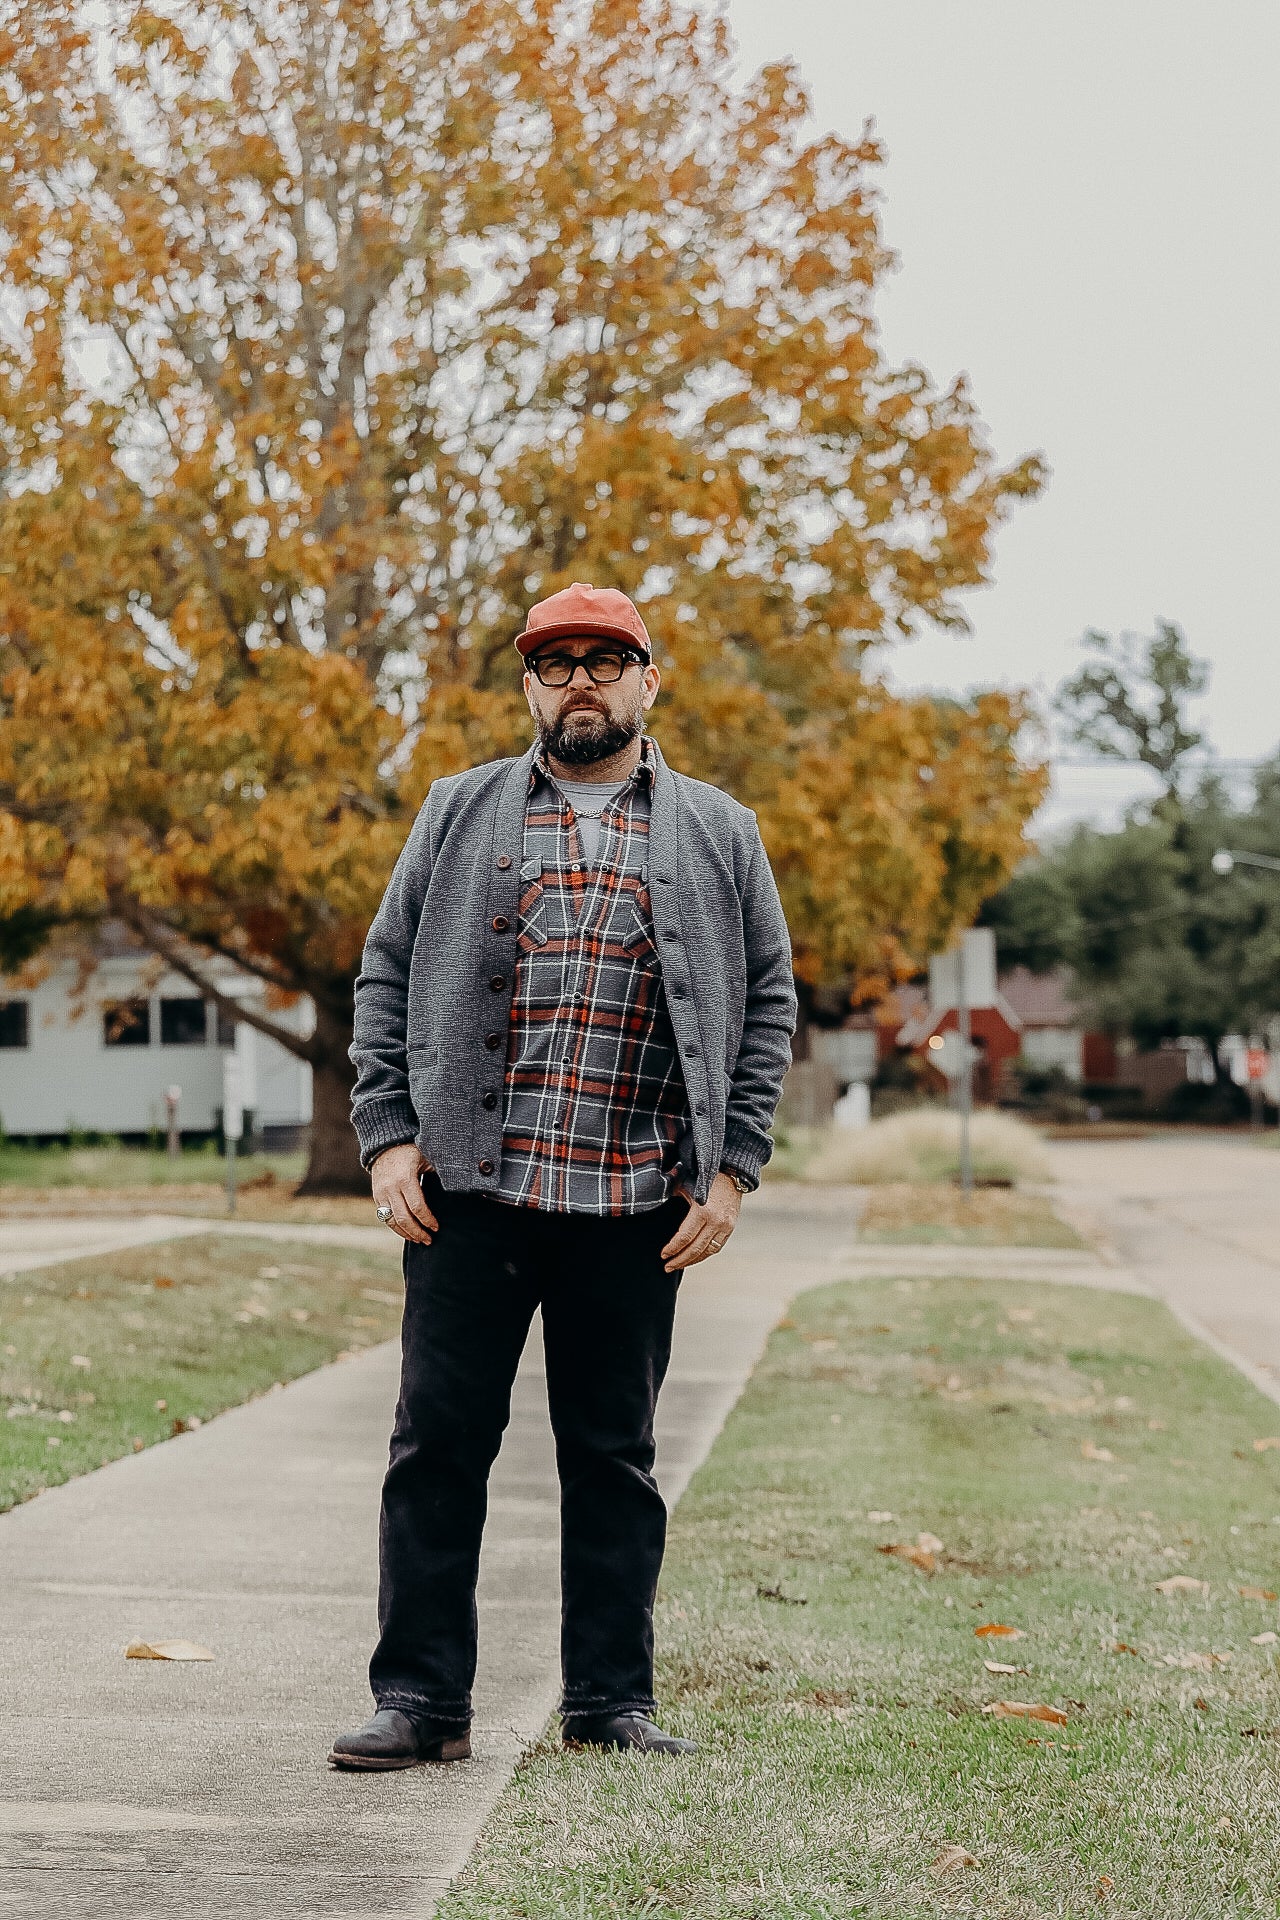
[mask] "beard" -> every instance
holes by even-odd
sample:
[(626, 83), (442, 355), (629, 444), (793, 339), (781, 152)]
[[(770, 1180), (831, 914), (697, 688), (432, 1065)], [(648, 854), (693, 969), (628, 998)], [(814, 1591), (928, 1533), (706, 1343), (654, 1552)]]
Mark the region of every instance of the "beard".
[(579, 706), (561, 713), (550, 723), (538, 717), (537, 725), (539, 740), (544, 752), (564, 765), (584, 767), (610, 759), (622, 752), (643, 732), (644, 708), (638, 701), (630, 712), (616, 717), (599, 709)]

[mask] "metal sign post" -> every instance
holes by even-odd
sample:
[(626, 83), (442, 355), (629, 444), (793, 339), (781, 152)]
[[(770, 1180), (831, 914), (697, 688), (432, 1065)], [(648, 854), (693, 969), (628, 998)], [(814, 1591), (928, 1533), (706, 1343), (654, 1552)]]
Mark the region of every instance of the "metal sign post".
[(240, 1064), (233, 1051), (223, 1055), (223, 1127), (226, 1164), (227, 1212), (234, 1216), (236, 1204), (236, 1162), (237, 1146), (243, 1132), (243, 1113)]
[(962, 1195), (966, 1201), (971, 1197), (973, 1186), (971, 1142), (972, 1082), (973, 1054), (967, 972), (967, 938), (962, 939), (956, 954), (957, 977), (957, 1026), (959, 1038), (960, 1070), (958, 1085), (958, 1102), (960, 1129), (960, 1186)]
[(178, 1118), (181, 1088), (175, 1084), (167, 1088), (164, 1097), (166, 1116), (166, 1146), (167, 1154), (170, 1159), (180, 1158), (181, 1148)]

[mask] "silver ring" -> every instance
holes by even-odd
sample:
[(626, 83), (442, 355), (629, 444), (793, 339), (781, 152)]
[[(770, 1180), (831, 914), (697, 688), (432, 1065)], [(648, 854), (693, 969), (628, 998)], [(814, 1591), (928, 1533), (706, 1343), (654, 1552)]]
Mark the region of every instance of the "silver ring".
[(389, 1206), (381, 1205), (376, 1208), (377, 1217), (382, 1224), (387, 1225), (393, 1220), (393, 1209)]

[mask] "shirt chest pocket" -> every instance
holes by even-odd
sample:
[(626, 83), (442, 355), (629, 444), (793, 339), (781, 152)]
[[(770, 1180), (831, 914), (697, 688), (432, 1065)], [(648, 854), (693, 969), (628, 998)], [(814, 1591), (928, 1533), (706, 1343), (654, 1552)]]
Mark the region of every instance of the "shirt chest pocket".
[(519, 914), (517, 930), (517, 947), (524, 952), (532, 952), (546, 945), (549, 937), (546, 895), (543, 884), (543, 861), (539, 856), (523, 861), (520, 877)]
[(641, 873), (635, 886), (628, 885), (615, 905), (611, 934), (628, 960), (647, 965), (657, 961), (657, 949), (653, 931), (651, 908), (647, 885), (647, 875)]

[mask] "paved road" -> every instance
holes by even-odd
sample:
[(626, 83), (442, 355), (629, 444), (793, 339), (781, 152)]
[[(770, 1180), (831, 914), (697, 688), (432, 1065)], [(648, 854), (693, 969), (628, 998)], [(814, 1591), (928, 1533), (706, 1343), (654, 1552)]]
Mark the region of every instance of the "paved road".
[[(284, 1920), (373, 1920), (374, 1916), (423, 1916), (465, 1858), (521, 1747), (543, 1727), (556, 1698), (557, 1512), (551, 1450), (536, 1349), (525, 1356), (506, 1444), (496, 1472), (481, 1586), (482, 1653), (475, 1762), (460, 1767), (373, 1778), (330, 1773), (323, 1762), (331, 1734), (367, 1711), (363, 1674), (374, 1624), (375, 1516), (396, 1384), (396, 1351), (389, 1345), (317, 1373), (187, 1435), (48, 1493), (0, 1519), (0, 1911), (36, 1920), (221, 1920), (228, 1914)], [(854, 1237), (852, 1196), (790, 1193), (750, 1201), (729, 1251), (689, 1276), (682, 1294), (676, 1353), (660, 1412), (660, 1474), (668, 1499), (677, 1498), (737, 1396), (770, 1327), (793, 1292), (836, 1275)], [(124, 1661), (121, 1649), (133, 1637), (191, 1637), (215, 1650), (212, 1665)], [(207, 1231), (209, 1222), (180, 1221), (181, 1231)], [(280, 1228), (269, 1237), (311, 1237)]]
[(1199, 1333), (1271, 1395), (1280, 1400), (1280, 1151), (1247, 1135), (1172, 1137), (1166, 1134), (1136, 1141), (1057, 1143), (1052, 1149), (1056, 1203), (1143, 1289), (1163, 1299)]

